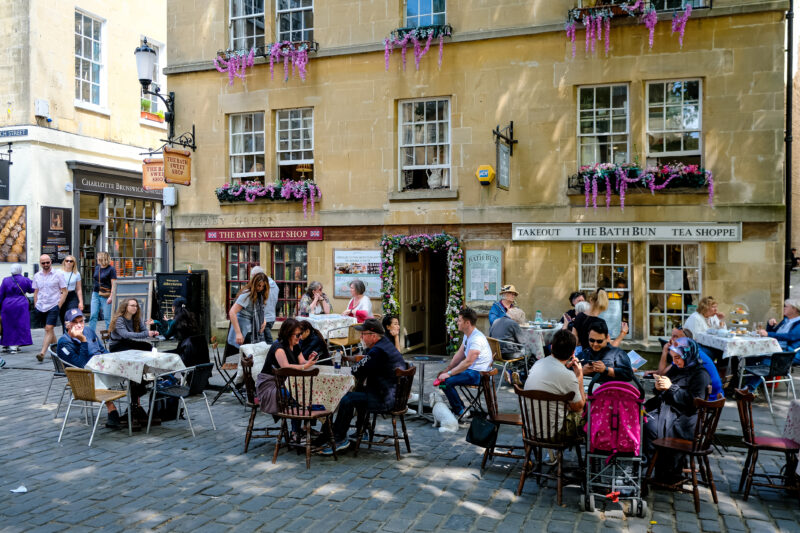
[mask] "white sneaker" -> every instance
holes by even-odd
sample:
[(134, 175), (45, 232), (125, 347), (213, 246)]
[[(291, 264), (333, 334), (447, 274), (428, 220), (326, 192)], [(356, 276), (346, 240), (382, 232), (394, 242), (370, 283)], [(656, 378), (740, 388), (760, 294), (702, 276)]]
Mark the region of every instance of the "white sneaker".
[(417, 413), (417, 411), (416, 410), (409, 407), (407, 407), (406, 415), (407, 414), (412, 415), (416, 415)]
[(417, 403), (419, 400), (419, 395), (416, 393), (411, 393), (408, 400), (408, 403)]

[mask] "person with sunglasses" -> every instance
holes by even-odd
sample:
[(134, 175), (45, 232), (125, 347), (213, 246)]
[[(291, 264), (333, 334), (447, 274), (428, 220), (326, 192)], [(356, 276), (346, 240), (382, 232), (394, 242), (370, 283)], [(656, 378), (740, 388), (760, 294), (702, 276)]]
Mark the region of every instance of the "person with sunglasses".
[(62, 260), (62, 268), (60, 272), (64, 278), (67, 286), (67, 296), (60, 310), (60, 317), (62, 325), (62, 333), (66, 335), (67, 331), (65, 316), (68, 310), (75, 308), (82, 312), (84, 307), (82, 288), (82, 280), (77, 263), (76, 259), (73, 255), (69, 255)]
[(589, 376), (599, 375), (595, 381), (600, 384), (610, 381), (632, 381), (634, 376), (630, 360), (624, 351), (609, 344), (609, 333), (607, 323), (602, 319), (596, 318), (589, 323), (588, 342), (590, 348), (588, 352), (582, 350), (581, 354), (584, 358), (583, 374)]
[(35, 274), (33, 280), (35, 315), (38, 323), (44, 327), (45, 331), (42, 348), (35, 358), (42, 363), (49, 346), (56, 342), (54, 328), (60, 318), (60, 309), (64, 303), (67, 295), (67, 286), (64, 278), (60, 272), (55, 272), (52, 268), (52, 259), (48, 254), (42, 254), (39, 259), (40, 271)]

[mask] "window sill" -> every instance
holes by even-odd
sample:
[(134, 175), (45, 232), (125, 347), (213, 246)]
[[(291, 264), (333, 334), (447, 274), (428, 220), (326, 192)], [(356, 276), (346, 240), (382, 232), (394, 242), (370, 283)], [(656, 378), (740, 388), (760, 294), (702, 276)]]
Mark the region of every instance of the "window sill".
[(389, 201), (433, 200), (454, 200), (458, 198), (458, 191), (450, 189), (435, 189), (431, 190), (419, 189), (421, 190), (397, 191), (391, 191), (389, 194)]
[(85, 102), (78, 100), (74, 100), (74, 107), (83, 110), (110, 117), (112, 112), (108, 108)]
[(166, 131), (168, 128), (167, 123), (163, 122), (154, 121), (142, 118), (139, 119), (139, 124), (143, 126), (150, 127)]

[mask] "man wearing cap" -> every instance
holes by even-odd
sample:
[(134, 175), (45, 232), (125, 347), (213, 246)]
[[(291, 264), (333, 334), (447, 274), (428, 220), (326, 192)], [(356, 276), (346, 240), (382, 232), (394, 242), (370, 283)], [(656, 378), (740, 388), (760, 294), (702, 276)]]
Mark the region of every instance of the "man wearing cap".
[[(355, 329), (361, 332), (361, 339), (367, 348), (366, 355), (350, 370), (357, 381), (366, 380), (363, 390), (350, 392), (345, 395), (339, 403), (338, 412), (333, 427), (334, 437), (337, 452), (345, 449), (350, 445), (346, 435), (355, 411), (359, 412), (357, 426), (361, 426), (368, 411), (385, 411), (394, 404), (397, 381), (395, 368), (405, 369), (407, 366), (401, 354), (385, 335), (385, 331), (378, 319), (367, 319), (361, 324), (356, 325)], [(320, 453), (324, 455), (332, 455), (334, 450), (328, 445)]]
[(515, 306), (515, 300), (518, 294), (514, 286), (514, 285), (503, 285), (500, 291), (500, 299), (493, 304), (488, 315), (490, 326), (499, 318), (506, 315), (507, 310)]
[[(758, 332), (761, 336), (775, 338), (778, 342), (782, 350), (787, 352), (794, 351), (800, 347), (800, 300), (796, 299), (788, 299), (784, 301), (783, 311), (784, 317), (779, 323), (773, 318), (768, 321), (766, 329), (759, 330)], [(747, 380), (745, 388), (755, 392), (761, 382), (760, 376), (753, 376)], [(771, 357), (765, 357), (757, 361), (748, 365), (769, 366), (771, 362)], [(800, 364), (800, 351), (794, 355), (793, 364)]]
[[(87, 362), (95, 355), (107, 352), (92, 328), (84, 328), (84, 314), (77, 308), (72, 308), (65, 313), (65, 325), (66, 333), (59, 338), (57, 346), (58, 357), (67, 363), (79, 368), (84, 368)], [(113, 429), (121, 428), (119, 415), (113, 402), (107, 402), (108, 416), (106, 427)]]

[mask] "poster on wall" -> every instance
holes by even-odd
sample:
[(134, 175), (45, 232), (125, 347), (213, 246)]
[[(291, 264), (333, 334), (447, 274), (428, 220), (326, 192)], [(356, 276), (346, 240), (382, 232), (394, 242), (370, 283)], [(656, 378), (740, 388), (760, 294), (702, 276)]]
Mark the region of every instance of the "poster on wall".
[(502, 283), (502, 250), (466, 250), (466, 282), (467, 304), (481, 313), (486, 312), (497, 299)]
[(26, 234), (27, 230), (26, 219), (26, 206), (22, 205), (11, 205), (0, 208), (0, 262), (21, 263), (27, 262), (27, 257)]
[(0, 159), (0, 200), (9, 200), (9, 189), (10, 185), (9, 176), (9, 168), (10, 162), (4, 159)]
[(370, 298), (380, 298), (381, 292), (381, 250), (334, 250), (334, 297), (345, 298), (350, 298), (349, 284), (356, 279), (362, 280), (366, 287), (365, 295)]
[(49, 254), (54, 263), (62, 263), (63, 259), (71, 254), (72, 236), (72, 208), (51, 207), (43, 206), (41, 209), (41, 231), (40, 236), (41, 254)]

